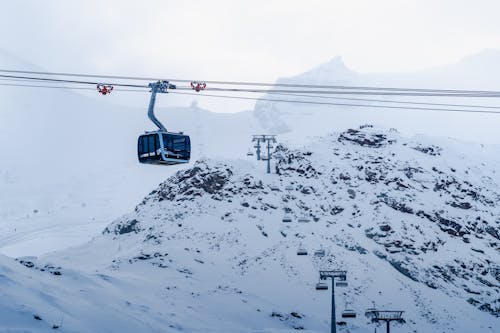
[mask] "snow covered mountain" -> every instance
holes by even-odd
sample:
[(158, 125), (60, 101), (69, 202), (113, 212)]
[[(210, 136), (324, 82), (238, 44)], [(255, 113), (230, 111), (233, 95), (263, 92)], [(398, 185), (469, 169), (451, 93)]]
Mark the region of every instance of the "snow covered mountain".
[[(118, 90), (107, 96), (90, 96), (67, 90), (0, 86), (0, 139), (7, 144), (0, 145), (0, 248), (1, 253), (13, 256), (44, 253), (84, 242), (106, 226), (109, 220), (126, 212), (154, 186), (180, 168), (157, 168), (138, 165), (136, 158), (136, 142), (138, 134), (153, 128), (144, 113), (150, 96), (133, 93), (122, 93)], [(446, 114), (431, 112), (416, 112), (363, 109), (344, 106), (318, 106), (258, 101), (253, 111), (224, 114), (201, 109), (195, 103), (181, 107), (160, 107), (172, 103), (173, 95), (159, 98), (158, 116), (171, 130), (181, 130), (191, 135), (193, 144), (193, 160), (203, 157), (214, 158), (237, 158), (248, 148), (251, 134), (262, 133), (281, 133), (280, 139), (296, 145), (301, 145), (312, 137), (357, 126), (361, 123), (372, 123), (397, 128), (403, 133), (411, 135), (418, 133), (435, 136), (449, 136), (475, 142), (500, 142), (497, 115)], [(439, 88), (468, 88), (497, 89), (500, 84), (498, 80), (500, 57), (498, 51), (490, 50), (468, 58), (457, 64), (416, 73), (384, 74), (358, 74), (347, 68), (339, 57), (310, 71), (293, 77), (280, 79), (282, 83), (339, 84), (366, 85), (432, 86)], [(0, 50), (0, 61), (3, 67), (31, 70), (43, 70), (4, 51)], [(133, 97), (136, 105), (144, 104), (144, 108), (119, 106)], [(269, 95), (274, 98), (287, 99), (291, 96)], [(324, 99), (329, 102), (343, 101)]]
[[(203, 159), (170, 177), (149, 194), (132, 212), (116, 220), (88, 244), (37, 258), (0, 258), (0, 282), (2, 289), (0, 320), (7, 331), (49, 332), (54, 325), (66, 332), (280, 332), (302, 330), (313, 332), (328, 331), (330, 293), (314, 290), (320, 269), (346, 269), (349, 287), (336, 290), (338, 310), (349, 308), (358, 312), (358, 317), (341, 326), (341, 332), (373, 332), (373, 326), (364, 315), (365, 308), (404, 310), (406, 323), (393, 328), (395, 332), (497, 332), (500, 324), (500, 261), (500, 178), (499, 147), (401, 135), (397, 131), (362, 126), (357, 128), (312, 139), (306, 146), (279, 145), (272, 175), (266, 175), (263, 163), (251, 160)], [(306, 249), (308, 256), (297, 256), (298, 247)], [(291, 217), (292, 222), (282, 222), (284, 216)], [(326, 255), (315, 254), (321, 248)]]

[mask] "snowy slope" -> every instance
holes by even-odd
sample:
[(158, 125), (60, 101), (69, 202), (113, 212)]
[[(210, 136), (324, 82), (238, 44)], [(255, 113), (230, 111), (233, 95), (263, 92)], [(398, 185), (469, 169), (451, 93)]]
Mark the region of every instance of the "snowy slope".
[[(354, 308), (359, 316), (342, 327), (343, 332), (373, 332), (373, 326), (363, 314), (367, 307), (405, 310), (406, 325), (397, 325), (394, 332), (495, 332), (499, 324), (499, 258), (500, 206), (499, 147), (417, 137), (408, 138), (395, 131), (364, 127), (316, 138), (303, 147), (281, 145), (276, 149), (282, 156), (274, 166), (276, 174), (266, 175), (263, 163), (251, 160), (202, 160), (169, 178), (143, 200), (134, 211), (116, 220), (87, 245), (37, 258), (12, 259), (0, 257), (2, 292), (0, 303), (6, 328), (44, 331), (63, 317), (63, 330), (70, 332), (160, 331), (177, 332), (280, 332), (302, 329), (312, 332), (328, 331), (330, 293), (314, 291), (319, 269), (347, 269), (349, 287), (338, 290), (337, 303), (339, 309)], [(309, 256), (296, 256), (297, 247), (307, 248)], [(292, 223), (281, 222), (286, 211), (294, 218)], [(313, 256), (314, 251), (321, 248), (327, 253), (324, 257)], [(299, 218), (308, 218), (307, 224), (298, 222)], [(32, 314), (44, 319), (38, 322)]]

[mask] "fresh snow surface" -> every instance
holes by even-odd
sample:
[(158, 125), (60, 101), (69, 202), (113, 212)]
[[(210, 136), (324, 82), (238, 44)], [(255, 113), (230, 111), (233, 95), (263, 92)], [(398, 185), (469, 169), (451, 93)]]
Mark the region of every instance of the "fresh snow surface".
[[(500, 206), (499, 147), (420, 137), (408, 137), (392, 130), (363, 126), (314, 138), (305, 146), (282, 144), (275, 149), (282, 156), (273, 163), (273, 175), (265, 174), (265, 164), (251, 159), (202, 159), (167, 179), (142, 200), (132, 212), (114, 221), (89, 243), (70, 249), (41, 256), (20, 258), (0, 257), (0, 324), (5, 332), (52, 332), (55, 324), (63, 332), (270, 332), (324, 332), (329, 330), (330, 292), (314, 290), (320, 269), (346, 269), (349, 284), (348, 288), (336, 288), (337, 313), (346, 308), (355, 310), (359, 316), (340, 328), (338, 332), (373, 332), (375, 326), (363, 315), (366, 308), (404, 310), (405, 324), (394, 324), (392, 332), (499, 332), (500, 264), (499, 260)], [(307, 248), (309, 256), (296, 256), (298, 247)], [(325, 257), (313, 256), (316, 249), (325, 249)], [(281, 222), (286, 212), (293, 218), (291, 223)], [(300, 217), (308, 217), (309, 223), (298, 223)]]

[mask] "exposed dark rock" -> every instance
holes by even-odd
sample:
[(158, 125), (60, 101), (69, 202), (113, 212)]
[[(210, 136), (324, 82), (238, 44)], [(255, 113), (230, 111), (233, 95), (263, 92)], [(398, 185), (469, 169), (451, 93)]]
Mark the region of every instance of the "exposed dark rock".
[(469, 209), (473, 206), (470, 203), (466, 202), (462, 202), (458, 203), (454, 202), (451, 202), (450, 204), (452, 207), (464, 209)]
[(340, 142), (347, 141), (366, 147), (378, 148), (383, 147), (389, 144), (393, 143), (393, 141), (387, 139), (386, 135), (382, 134), (377, 134), (364, 132), (359, 130), (352, 129), (348, 129), (348, 130), (340, 134), (338, 141)]
[(330, 214), (332, 215), (336, 215), (342, 212), (343, 210), (344, 212), (344, 208), (339, 206), (335, 206), (330, 210)]
[[(114, 234), (119, 235), (127, 234), (132, 232), (137, 233), (142, 230), (139, 227), (138, 223), (140, 223), (135, 219), (128, 221), (115, 225), (115, 229), (113, 230)], [(110, 231), (107, 227), (103, 232), (104, 233), (110, 233)]]
[(389, 197), (387, 194), (383, 193), (379, 195), (378, 196), (381, 202), (382, 202), (393, 209), (404, 213), (413, 214), (414, 212), (412, 208), (407, 206), (404, 202), (400, 202), (394, 198)]
[(418, 145), (414, 147), (412, 147), (412, 148), (423, 153), (433, 156), (437, 156), (441, 155), (442, 148), (433, 145), (429, 146), (426, 146)]
[(489, 234), (495, 238), (499, 240), (500, 240), (500, 228), (496, 228), (492, 226), (488, 226), (485, 228), (485, 232)]
[(393, 260), (389, 260), (389, 263), (399, 272), (405, 276), (409, 278), (414, 281), (418, 282), (419, 281), (412, 271), (406, 267), (407, 263), (405, 262)]
[(387, 232), (391, 230), (391, 227), (387, 224), (383, 225), (380, 225), (379, 228), (381, 231)]

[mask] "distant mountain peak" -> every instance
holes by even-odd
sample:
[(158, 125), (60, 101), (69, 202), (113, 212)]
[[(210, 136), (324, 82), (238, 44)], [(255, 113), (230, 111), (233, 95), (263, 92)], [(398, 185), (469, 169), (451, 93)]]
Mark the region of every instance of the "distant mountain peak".
[(278, 83), (293, 83), (297, 82), (312, 84), (335, 84), (351, 82), (357, 78), (357, 74), (348, 68), (340, 55), (337, 55), (327, 62), (323, 63), (316, 67), (301, 74), (291, 77), (278, 79)]
[(345, 69), (348, 69), (345, 64), (341, 55), (335, 55), (331, 60), (320, 65), (319, 67), (337, 67)]

